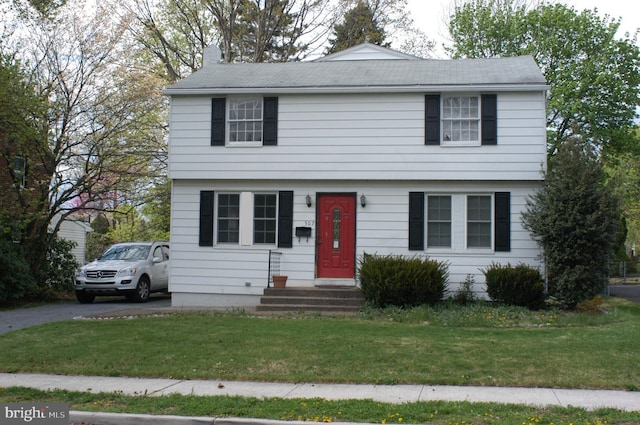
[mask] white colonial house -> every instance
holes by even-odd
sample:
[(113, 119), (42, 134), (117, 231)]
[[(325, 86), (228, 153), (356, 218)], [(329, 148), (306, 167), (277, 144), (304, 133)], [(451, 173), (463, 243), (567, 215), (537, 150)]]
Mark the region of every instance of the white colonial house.
[(173, 193), (171, 217), (171, 265), (170, 286), (174, 306), (256, 306), (270, 280), (269, 263), (289, 278), (286, 286), (358, 285), (357, 264), (363, 253), (426, 256), (449, 263), (449, 288), (453, 290), (469, 275), (474, 276), (478, 293), (485, 289), (482, 269), (494, 262), (540, 266), (540, 249), (522, 225), (520, 216), (528, 195), (540, 187), (546, 162), (545, 131), (545, 99), (548, 86), (532, 57), (461, 60), (424, 60), (369, 44), (363, 44), (312, 62), (268, 63), (220, 63), (219, 49), (207, 50), (204, 67), (166, 90), (171, 99), (169, 155)]

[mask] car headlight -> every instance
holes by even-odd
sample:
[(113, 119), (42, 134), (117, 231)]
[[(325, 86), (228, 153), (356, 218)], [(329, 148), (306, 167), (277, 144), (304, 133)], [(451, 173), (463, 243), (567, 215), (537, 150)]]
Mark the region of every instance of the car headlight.
[(79, 269), (76, 269), (76, 277), (86, 277), (85, 270), (81, 268), (77, 268)]
[(137, 271), (137, 269), (135, 268), (129, 268), (125, 269), (119, 270), (116, 276), (119, 277), (131, 277), (136, 275)]

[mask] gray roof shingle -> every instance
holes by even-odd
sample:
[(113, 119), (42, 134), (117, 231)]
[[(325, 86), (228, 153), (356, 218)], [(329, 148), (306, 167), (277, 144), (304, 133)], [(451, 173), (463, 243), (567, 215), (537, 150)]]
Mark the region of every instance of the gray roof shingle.
[(406, 91), (439, 87), (449, 87), (516, 86), (543, 89), (547, 83), (531, 55), (522, 57), (454, 60), (378, 60), (297, 62), (275, 63), (222, 63), (206, 66), (165, 90), (165, 94), (198, 93), (267, 92), (350, 91), (368, 91), (396, 89), (402, 89)]

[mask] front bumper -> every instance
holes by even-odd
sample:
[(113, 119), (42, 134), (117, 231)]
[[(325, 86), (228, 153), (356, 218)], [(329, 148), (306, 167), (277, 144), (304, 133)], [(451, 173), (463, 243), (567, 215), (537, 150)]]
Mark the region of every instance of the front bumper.
[(80, 278), (76, 278), (75, 283), (75, 291), (85, 291), (89, 293), (100, 294), (112, 294), (125, 293), (135, 291), (137, 284), (137, 277), (128, 276), (121, 278), (113, 278), (115, 277), (98, 279)]

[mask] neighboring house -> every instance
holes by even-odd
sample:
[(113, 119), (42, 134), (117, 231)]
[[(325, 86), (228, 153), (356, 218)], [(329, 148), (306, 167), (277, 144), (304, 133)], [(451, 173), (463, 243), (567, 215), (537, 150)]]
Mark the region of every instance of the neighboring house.
[(44, 203), (42, 193), (48, 189), (51, 177), (48, 171), (52, 166), (52, 162), (46, 153), (42, 154), (38, 141), (30, 140), (19, 142), (12, 139), (7, 139), (5, 132), (0, 128), (0, 237), (10, 239), (16, 242), (22, 241), (33, 228), (35, 223), (41, 221), (43, 217), (43, 210), (47, 209), (46, 198)]
[(532, 57), (467, 60), (423, 60), (369, 44), (363, 44), (312, 62), (280, 63), (219, 63), (219, 50), (207, 50), (204, 68), (165, 90), (171, 98), (169, 153), (169, 171), (173, 183), (171, 221), (172, 256), (170, 286), (175, 306), (256, 306), (269, 278), (269, 250), (279, 253), (279, 272), (289, 276), (287, 286), (311, 286), (319, 284), (357, 285), (357, 263), (363, 253), (426, 256), (449, 263), (449, 288), (455, 291), (468, 275), (474, 275), (478, 293), (485, 290), (482, 270), (494, 262), (540, 266), (540, 250), (519, 219), (528, 195), (541, 186), (546, 160), (545, 111), (546, 83)]
[[(76, 246), (73, 248), (72, 253), (79, 265), (83, 265), (87, 262), (85, 257), (87, 234), (93, 230), (89, 224), (80, 220), (75, 220), (72, 218), (68, 217), (60, 223), (60, 227), (57, 235), (59, 238), (75, 242)], [(52, 226), (55, 226), (60, 220), (61, 215), (57, 215), (53, 220)]]

